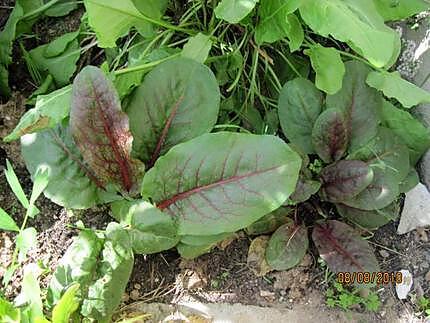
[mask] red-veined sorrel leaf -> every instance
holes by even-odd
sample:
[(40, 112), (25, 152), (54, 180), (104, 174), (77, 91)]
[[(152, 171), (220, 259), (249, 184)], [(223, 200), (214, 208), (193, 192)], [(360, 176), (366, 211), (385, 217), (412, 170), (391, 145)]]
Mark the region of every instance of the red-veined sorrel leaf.
[(349, 139), (348, 127), (342, 112), (336, 109), (327, 109), (317, 119), (313, 128), (312, 135), (312, 141), (314, 149), (324, 162), (329, 163), (341, 159), (347, 150)]
[(193, 60), (185, 58), (178, 58), (159, 65), (146, 76), (143, 83), (137, 88), (127, 108), (127, 113), (130, 119), (130, 128), (134, 137), (133, 148), (133, 154), (145, 162), (148, 168), (152, 167), (158, 157), (162, 155), (175, 145), (211, 131), (217, 120), (220, 100), (219, 88), (215, 77), (209, 68)]
[(367, 74), (372, 70), (362, 63), (357, 61), (350, 61), (345, 63), (346, 71), (343, 81), (342, 89), (333, 95), (328, 95), (326, 101), (327, 108), (336, 108), (344, 113), (350, 137), (350, 145), (349, 150), (350, 152), (355, 150), (367, 142), (376, 135), (378, 127), (378, 113), (381, 109), (382, 105), (382, 96), (374, 89), (369, 87), (366, 83)]
[(287, 222), (289, 218), (288, 217), (292, 212), (293, 214), (293, 209), (289, 207), (285, 207), (283, 206), (266, 215), (250, 225), (245, 230), (248, 235), (257, 235), (266, 234), (274, 232), (277, 228)]
[(137, 189), (141, 165), (130, 157), (132, 141), (133, 139), (129, 130), (128, 119), (127, 115), (121, 111), (120, 101), (111, 81), (107, 79), (99, 68), (87, 65), (78, 75), (73, 82), (72, 101), (70, 116), (70, 126), (73, 137), (85, 161), (96, 175), (99, 181), (104, 186), (112, 183), (124, 192), (131, 192)]
[(365, 189), (372, 181), (373, 177), (373, 171), (365, 162), (356, 160), (341, 160), (324, 168), (321, 173), (323, 193), (326, 199), (333, 202), (341, 201), (355, 196)]
[(174, 147), (164, 156), (159, 159), (151, 170), (145, 175), (142, 186), (142, 197), (152, 199), (158, 208), (178, 218), (179, 235), (211, 235), (227, 232), (233, 232), (247, 226), (282, 205), (295, 188), (301, 163), (300, 157), (278, 138), (271, 136), (262, 136), (224, 132), (204, 135)]
[(280, 227), (274, 232), (269, 241), (265, 255), (268, 263), (274, 270), (287, 270), (299, 264), (307, 251), (309, 242), (306, 228), (301, 225), (295, 225), (291, 218), (290, 221)]
[(378, 263), (367, 241), (362, 238), (353, 228), (341, 222), (334, 220), (330, 220), (325, 223), (315, 227), (312, 234), (313, 239), (322, 259), (326, 261), (331, 271), (336, 273), (341, 272), (375, 272), (379, 271)]

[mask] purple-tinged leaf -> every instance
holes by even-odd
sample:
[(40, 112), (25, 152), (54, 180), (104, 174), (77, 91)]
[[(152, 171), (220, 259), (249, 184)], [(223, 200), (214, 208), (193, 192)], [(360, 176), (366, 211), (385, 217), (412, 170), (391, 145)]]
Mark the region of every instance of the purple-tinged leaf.
[(341, 160), (324, 168), (321, 173), (322, 185), (322, 192), (326, 200), (333, 202), (339, 202), (354, 197), (366, 188), (373, 180), (373, 170), (364, 162), (356, 160)]
[(306, 178), (304, 175), (300, 175), (295, 190), (289, 199), (290, 204), (296, 204), (304, 202), (309, 199), (312, 195), (318, 192), (322, 184), (318, 181)]
[(271, 237), (268, 243), (265, 254), (267, 262), (274, 270), (287, 270), (299, 264), (305, 255), (309, 244), (307, 229), (302, 225), (295, 225), (291, 218), (290, 221), (278, 228)]
[(329, 163), (341, 159), (347, 150), (349, 141), (349, 136), (347, 124), (343, 113), (336, 109), (328, 109), (321, 114), (316, 121), (312, 133), (312, 141), (314, 149), (324, 162)]
[(141, 164), (130, 157), (132, 141), (133, 139), (129, 130), (128, 119), (127, 115), (121, 111), (120, 101), (111, 81), (107, 79), (101, 70), (92, 66), (86, 66), (78, 75), (73, 82), (72, 99), (70, 118), (70, 126), (73, 137), (85, 161), (95, 174), (104, 187), (111, 183), (124, 192), (132, 192), (136, 190), (141, 170)]
[(367, 241), (362, 238), (353, 228), (341, 222), (334, 220), (330, 220), (323, 224), (317, 225), (314, 229), (312, 235), (313, 240), (319, 252), (322, 259), (326, 261), (330, 270), (336, 273), (343, 272), (378, 272), (379, 268), (378, 263)]

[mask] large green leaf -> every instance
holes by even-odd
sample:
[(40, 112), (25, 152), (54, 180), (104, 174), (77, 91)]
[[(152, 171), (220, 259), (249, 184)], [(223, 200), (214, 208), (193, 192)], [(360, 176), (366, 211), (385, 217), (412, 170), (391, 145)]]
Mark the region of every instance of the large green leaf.
[(48, 168), (48, 185), (44, 192), (45, 195), (54, 202), (67, 208), (84, 209), (91, 207), (97, 204), (105, 203), (120, 198), (112, 191), (106, 191), (96, 185), (97, 179), (93, 173), (83, 161), (81, 155), (76, 146), (70, 134), (69, 129), (59, 125), (55, 128), (36, 133), (26, 135), (21, 138), (22, 152), (25, 163), (30, 174), (34, 175), (40, 165), (42, 165)]
[(384, 101), (382, 109), (382, 122), (384, 126), (388, 128), (404, 141), (404, 143), (408, 146), (409, 150), (410, 163), (413, 167), (422, 155), (430, 148), (430, 130), (424, 126), (421, 122), (416, 119), (408, 112), (397, 108), (387, 101)]
[(96, 33), (98, 41), (98, 45), (103, 48), (116, 46), (116, 40), (121, 37), (127, 34), (131, 27), (135, 27), (143, 34), (147, 36), (150, 29), (150, 22), (158, 19), (162, 15), (159, 11), (150, 9), (155, 1), (144, 1), (148, 3), (136, 5), (143, 11), (139, 11), (132, 0), (123, 0), (119, 1), (111, 0), (84, 0), (84, 4), (88, 15), (88, 20), (90, 25)]
[(377, 91), (367, 86), (365, 80), (371, 68), (358, 61), (345, 62), (346, 72), (343, 82), (342, 89), (335, 94), (327, 96), (326, 103), (328, 108), (335, 108), (344, 112), (350, 135), (350, 144), (349, 151), (353, 151), (367, 142), (376, 135), (378, 126), (378, 117), (382, 102), (382, 97)]
[(302, 225), (295, 225), (291, 218), (290, 221), (280, 227), (274, 232), (269, 241), (267, 246), (265, 255), (267, 263), (275, 270), (286, 270), (295, 266), (301, 262), (308, 248), (309, 241), (306, 227)]
[(106, 78), (104, 74), (99, 68), (92, 66), (87, 66), (78, 74), (73, 83), (70, 117), (70, 127), (73, 138), (85, 161), (97, 178), (97, 183), (101, 183), (103, 188), (112, 183), (120, 191), (132, 194), (138, 191), (139, 181), (143, 171), (143, 165), (137, 160), (131, 158), (132, 143), (133, 139), (130, 132), (128, 116), (121, 109), (121, 104), (117, 93), (112, 82)]
[(135, 155), (145, 162), (148, 168), (152, 166), (160, 155), (162, 155), (175, 145), (193, 138), (210, 131), (216, 123), (219, 108), (220, 96), (216, 79), (209, 68), (193, 60), (185, 58), (178, 58), (159, 65), (146, 76), (142, 85), (137, 88), (127, 108), (127, 113), (130, 120), (130, 128), (134, 138), (133, 145), (133, 151)]
[(84, 316), (99, 322), (110, 322), (111, 317), (115, 310), (120, 303), (133, 268), (134, 260), (129, 233), (117, 223), (111, 223), (107, 226), (106, 233), (106, 240), (104, 244), (99, 265), (93, 278), (94, 282), (90, 286), (82, 305), (81, 312)]
[(222, 0), (215, 9), (215, 14), (218, 19), (222, 19), (227, 21), (232, 24), (240, 22), (244, 18), (253, 10), (255, 6), (260, 0)]
[(319, 44), (317, 44), (308, 49), (303, 52), (310, 57), (311, 63), (313, 68), (316, 73), (315, 84), (317, 88), (329, 94), (334, 94), (342, 88), (342, 83), (345, 72), (345, 67), (339, 53), (335, 48), (329, 47), (324, 47)]
[[(30, 56), (40, 71), (48, 71), (54, 77), (55, 81), (58, 86), (64, 86), (68, 84), (71, 76), (72, 76), (76, 69), (76, 64), (80, 56), (79, 41), (76, 39), (78, 32), (73, 32), (61, 36), (53, 41), (52, 43), (43, 45), (29, 51)], [(59, 52), (62, 48), (64, 51)]]
[(401, 78), (400, 72), (373, 71), (369, 73), (366, 81), (369, 85), (383, 92), (386, 97), (397, 99), (404, 107), (409, 108), (424, 103), (430, 103), (430, 93), (407, 81)]
[(71, 86), (67, 86), (46, 95), (40, 95), (37, 97), (36, 106), (25, 113), (12, 133), (11, 133), (3, 139), (6, 143), (17, 139), (26, 134), (40, 131), (49, 128), (53, 128), (69, 115), (71, 98)]
[(336, 204), (337, 210), (341, 216), (362, 227), (369, 229), (375, 229), (386, 224), (392, 220), (396, 220), (399, 214), (399, 207), (398, 203), (394, 202), (386, 207), (380, 210), (372, 210), (368, 211), (350, 207), (346, 205), (342, 204)]
[(302, 0), (296, 0), (285, 3), (284, 1), (276, 0), (266, 0), (262, 2), (259, 13), (261, 21), (260, 21), (255, 30), (255, 38), (257, 44), (263, 44), (264, 42), (271, 43), (283, 39), (287, 37), (289, 40), (289, 45), (291, 52), (298, 50), (302, 44), (304, 39), (304, 32), (301, 24), (296, 15), (291, 13), (301, 4)]
[(210, 252), (213, 247), (213, 244), (201, 245), (196, 246), (192, 245), (188, 245), (184, 243), (179, 243), (176, 247), (177, 250), (181, 257), (187, 259), (192, 259), (200, 256), (206, 253)]
[(343, 113), (336, 109), (331, 108), (326, 110), (319, 116), (314, 125), (312, 132), (312, 142), (314, 149), (322, 160), (327, 163), (329, 163), (341, 159), (347, 150), (349, 142), (349, 129)]
[(419, 175), (415, 168), (411, 168), (408, 174), (402, 181), (399, 185), (399, 189), (400, 193), (406, 193), (413, 189), (414, 187), (420, 183), (420, 180)]
[[(43, 305), (41, 297), (41, 290), (39, 285), (38, 278), (39, 272), (36, 264), (31, 264), (24, 267), (24, 273), (22, 281), (21, 291), (19, 295), (17, 296), (16, 301), (20, 307), (23, 307), (21, 311), (22, 317), (22, 321), (26, 322), (26, 317), (29, 322), (36, 322), (44, 319), (43, 310)], [(25, 306), (21, 305), (25, 304)]]
[(301, 17), (314, 31), (323, 36), (332, 36), (337, 39), (347, 43), (355, 50), (364, 56), (376, 67), (382, 67), (388, 65), (392, 59), (393, 53), (397, 52), (396, 43), (398, 42), (399, 36), (395, 31), (384, 25), (383, 19), (378, 13), (372, 0), (320, 0), (318, 1), (306, 1), (300, 8)]
[[(78, 0), (59, 0), (56, 4), (51, 7), (43, 12), (45, 16), (54, 17), (59, 17), (64, 16), (68, 14), (72, 11), (76, 9), (78, 6)], [(48, 0), (44, 0), (46, 4)]]
[(335, 273), (344, 272), (378, 272), (379, 268), (377, 260), (372, 251), (367, 241), (362, 238), (353, 228), (341, 222), (334, 220), (330, 220), (323, 224), (315, 226), (312, 235), (313, 240), (321, 256), (327, 263), (331, 271)]
[(305, 153), (310, 154), (314, 152), (311, 139), (313, 126), (321, 112), (323, 99), (322, 95), (309, 80), (302, 78), (297, 78), (286, 83), (281, 91), (278, 104), (278, 113), (282, 129), (285, 135), (291, 142), (299, 147)]
[(366, 163), (358, 160), (341, 160), (326, 167), (321, 171), (322, 187), (322, 192), (325, 199), (334, 202), (338, 202), (355, 196), (364, 190), (373, 180), (373, 171)]
[(74, 284), (79, 284), (81, 293), (81, 298), (85, 296), (89, 286), (94, 276), (98, 262), (98, 257), (103, 245), (103, 240), (98, 237), (92, 230), (83, 230), (73, 240), (72, 244), (70, 245), (61, 259), (50, 281), (47, 296), (47, 300), (49, 307), (52, 307), (58, 303), (67, 289)]
[(18, 308), (14, 307), (14, 305), (9, 302), (1, 297), (0, 298), (0, 321), (6, 323), (19, 323), (21, 322), (21, 318), (20, 311)]
[(142, 186), (142, 195), (146, 198), (151, 198), (158, 208), (178, 218), (179, 235), (211, 235), (227, 232), (233, 232), (249, 225), (280, 206), (294, 190), (301, 163), (300, 157), (278, 138), (271, 136), (261, 136), (235, 133), (222, 132), (204, 135), (174, 147), (164, 156), (159, 159), (153, 168), (145, 175)]
[(428, 1), (424, 0), (373, 0), (377, 9), (379, 13), (384, 19), (386, 21), (401, 20), (413, 15), (429, 9), (430, 5)]
[(212, 42), (209, 36), (205, 35), (199, 32), (196, 36), (191, 37), (188, 41), (184, 46), (181, 55), (184, 57), (190, 58), (200, 63), (204, 63), (208, 57), (210, 51), (212, 46)]
[(52, 314), (52, 323), (69, 323), (70, 317), (79, 307), (80, 303), (77, 294), (79, 290), (80, 286), (79, 284), (73, 284), (67, 289), (57, 304), (53, 309)]
[(289, 207), (285, 207), (283, 206), (271, 212), (250, 225), (245, 230), (248, 235), (258, 235), (270, 233), (274, 232), (277, 228), (287, 222), (288, 216), (292, 214), (293, 209)]
[(168, 214), (161, 211), (154, 206), (147, 202), (142, 201), (133, 205), (132, 205), (129, 212), (131, 213), (130, 234), (133, 249), (135, 253), (142, 254), (149, 254), (158, 252), (172, 248), (179, 242), (179, 237), (177, 233), (177, 225), (175, 219)]
[[(151, 18), (160, 19), (163, 15), (167, 8), (169, 0), (144, 0), (146, 1), (138, 0), (131, 0), (135, 6), (142, 14), (147, 16)], [(140, 22), (136, 27), (141, 35), (148, 38), (154, 35), (155, 26), (149, 22)]]

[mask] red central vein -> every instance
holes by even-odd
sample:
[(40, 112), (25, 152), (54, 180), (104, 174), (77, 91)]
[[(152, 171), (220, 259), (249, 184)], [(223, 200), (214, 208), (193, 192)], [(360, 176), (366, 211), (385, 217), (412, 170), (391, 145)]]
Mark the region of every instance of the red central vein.
[(170, 198), (163, 201), (156, 206), (161, 210), (168, 208), (171, 205), (179, 201), (187, 198), (194, 194), (197, 194), (203, 191), (219, 186), (242, 180), (242, 179), (258, 175), (264, 173), (272, 171), (283, 166), (275, 166), (264, 170), (256, 171), (242, 175), (237, 176), (233, 176), (229, 178), (220, 180), (214, 183), (209, 184), (200, 186), (184, 192), (179, 193), (175, 195)]
[(185, 95), (181, 95), (183, 96), (180, 96), (173, 108), (167, 119), (155, 149), (152, 155), (148, 165), (148, 168), (152, 167), (159, 156), (163, 145), (164, 144), (168, 134), (168, 132), (177, 113), (179, 106), (183, 100)]

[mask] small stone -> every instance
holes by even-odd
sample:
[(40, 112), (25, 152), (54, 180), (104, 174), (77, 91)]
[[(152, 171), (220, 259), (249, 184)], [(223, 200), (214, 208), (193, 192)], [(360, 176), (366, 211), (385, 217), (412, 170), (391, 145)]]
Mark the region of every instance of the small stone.
[(419, 239), (420, 240), (424, 242), (428, 242), (429, 241), (427, 233), (424, 229), (423, 227), (420, 227), (416, 229), (417, 234)]
[(425, 276), (425, 280), (427, 281), (430, 281), (430, 272), (429, 270)]
[(262, 290), (260, 290), (260, 296), (263, 297), (267, 298), (271, 298), (275, 297), (275, 293), (273, 292)]
[(140, 290), (141, 288), (141, 284), (137, 283), (135, 285), (134, 283), (134, 287), (136, 290)]
[(185, 287), (188, 289), (194, 289), (203, 287), (203, 283), (202, 280), (198, 274), (194, 271), (190, 271), (190, 274), (187, 280), (186, 285)]
[(135, 301), (137, 301), (139, 299), (140, 295), (139, 291), (137, 290), (133, 290), (130, 294), (130, 298)]
[(122, 301), (124, 302), (128, 302), (130, 297), (129, 296), (127, 293), (124, 293), (122, 296)]
[(384, 258), (390, 257), (389, 256), (389, 254), (386, 250), (382, 249), (379, 251), (379, 254)]

